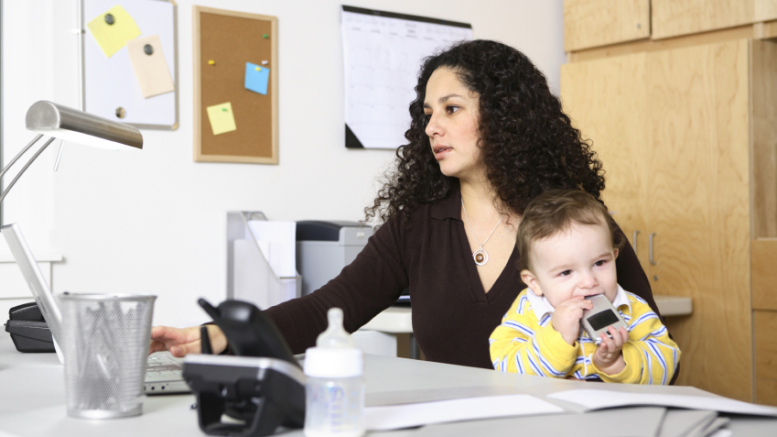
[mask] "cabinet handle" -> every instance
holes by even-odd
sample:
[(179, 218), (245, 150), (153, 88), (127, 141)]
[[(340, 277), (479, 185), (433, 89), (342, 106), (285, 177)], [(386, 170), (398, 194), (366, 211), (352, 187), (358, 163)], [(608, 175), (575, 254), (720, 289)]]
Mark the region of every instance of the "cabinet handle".
[(638, 235), (640, 232), (639, 230), (635, 230), (633, 234), (632, 243), (633, 241), (633, 249), (636, 255), (638, 246), (637, 243), (637, 239)]
[(650, 232), (649, 241), (649, 261), (651, 265), (657, 265), (655, 261), (654, 260), (654, 245), (653, 241), (656, 234), (655, 232), (651, 233)]

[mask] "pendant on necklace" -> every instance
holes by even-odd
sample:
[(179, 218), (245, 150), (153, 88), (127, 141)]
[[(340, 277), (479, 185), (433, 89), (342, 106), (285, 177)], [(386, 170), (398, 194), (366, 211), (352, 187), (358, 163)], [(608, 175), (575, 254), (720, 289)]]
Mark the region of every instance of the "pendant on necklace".
[(474, 252), (473, 255), (474, 260), (476, 264), (476, 265), (481, 266), (485, 265), (488, 261), (489, 257), (488, 258), (488, 254), (481, 246), (481, 248)]

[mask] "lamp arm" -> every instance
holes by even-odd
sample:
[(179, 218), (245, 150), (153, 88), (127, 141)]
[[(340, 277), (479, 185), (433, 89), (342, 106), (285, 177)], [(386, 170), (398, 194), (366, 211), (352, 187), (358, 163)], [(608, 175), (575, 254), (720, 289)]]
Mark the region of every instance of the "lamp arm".
[(0, 180), (4, 176), (7, 171), (14, 165), (16, 161), (36, 143), (44, 134), (38, 134), (35, 138), (16, 155), (9, 163), (6, 167), (4, 167), (0, 173)]
[[(26, 170), (35, 160), (55, 139), (54, 137), (48, 139), (38, 151), (28, 160), (24, 166), (6, 188), (0, 195), (0, 204), (11, 189)], [(32, 146), (43, 135), (39, 135), (27, 146), (4, 168), (0, 174), (0, 178), (18, 159), (18, 158)]]

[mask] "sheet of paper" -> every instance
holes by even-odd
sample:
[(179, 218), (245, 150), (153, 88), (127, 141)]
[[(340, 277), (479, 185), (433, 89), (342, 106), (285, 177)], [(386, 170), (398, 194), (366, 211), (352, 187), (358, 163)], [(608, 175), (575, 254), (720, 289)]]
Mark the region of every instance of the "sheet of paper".
[(130, 60), (143, 97), (146, 98), (174, 91), (175, 87), (167, 64), (165, 60), (159, 35), (153, 35), (147, 37), (137, 38), (126, 43)]
[(565, 412), (562, 408), (533, 396), (524, 394), (450, 400), (433, 402), (387, 406), (365, 408), (365, 429), (375, 431), (396, 429), (433, 424), (458, 421), (511, 416), (518, 416), (548, 414), (557, 414)]
[(232, 109), (231, 102), (224, 103), (207, 107), (207, 112), (214, 135), (218, 135), (236, 130), (236, 125)]
[(707, 437), (711, 434), (715, 433), (720, 429), (728, 424), (732, 420), (727, 417), (716, 417), (713, 421), (709, 423), (705, 426), (691, 432), (689, 432), (687, 437)]
[(267, 91), (270, 69), (265, 67), (246, 62), (245, 83), (245, 88), (260, 94), (266, 95)]
[(281, 221), (253, 220), (248, 222), (252, 233), (258, 244), (262, 253), (275, 273), (279, 278), (290, 277), (296, 277), (296, 222), (290, 221)]
[(700, 437), (707, 437), (716, 432), (729, 423), (730, 419), (726, 417), (718, 417), (705, 427), (704, 430), (699, 433)]
[(409, 105), (416, 97), (414, 89), (417, 83), (417, 74), (424, 58), (457, 41), (473, 39), (471, 27), (437, 24), (419, 20), (394, 18), (363, 13), (342, 11), (341, 24), (344, 53), (345, 107), (345, 122), (365, 148), (381, 148), (394, 149), (408, 142), (403, 135), (410, 125)]
[(127, 42), (136, 38), (141, 35), (141, 32), (131, 15), (120, 5), (116, 5), (104, 13), (96, 17), (89, 22), (87, 26), (95, 40), (105, 55), (110, 58), (118, 51), (125, 46)]
[(571, 390), (554, 393), (547, 396), (548, 398), (561, 400), (583, 406), (587, 408), (594, 409), (641, 405), (650, 405), (702, 410), (708, 410), (728, 413), (770, 416), (777, 416), (777, 407), (758, 405), (718, 396), (698, 396), (674, 395), (651, 393), (632, 393), (604, 390), (583, 389), (579, 390)]

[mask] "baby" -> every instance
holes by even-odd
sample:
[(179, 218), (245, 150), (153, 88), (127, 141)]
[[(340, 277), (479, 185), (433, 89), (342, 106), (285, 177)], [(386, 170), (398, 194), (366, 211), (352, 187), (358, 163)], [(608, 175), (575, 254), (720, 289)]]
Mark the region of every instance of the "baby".
[[(597, 377), (606, 382), (650, 384), (667, 384), (674, 374), (680, 355), (680, 350), (657, 315), (643, 299), (618, 286), (615, 260), (624, 241), (616, 235), (614, 222), (602, 204), (589, 194), (580, 190), (549, 190), (532, 201), (526, 208), (519, 227), (517, 241), (520, 258), (518, 264), (523, 282), (529, 287), (520, 293), (490, 337), (490, 353), (494, 368), (502, 371), (560, 378), (590, 379)], [(610, 326), (598, 347), (582, 328), (580, 323), (584, 310), (592, 309), (592, 302), (583, 298), (603, 293), (622, 316), (628, 326), (617, 330)]]

